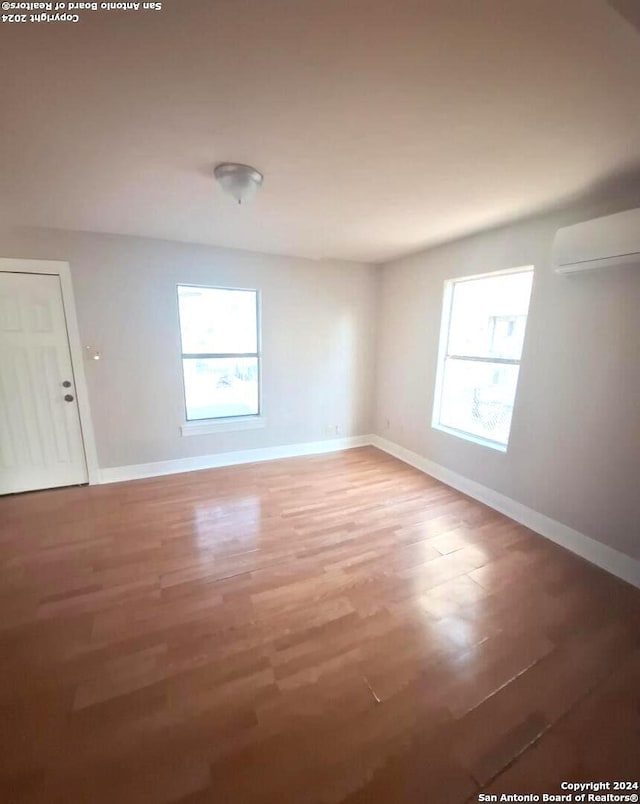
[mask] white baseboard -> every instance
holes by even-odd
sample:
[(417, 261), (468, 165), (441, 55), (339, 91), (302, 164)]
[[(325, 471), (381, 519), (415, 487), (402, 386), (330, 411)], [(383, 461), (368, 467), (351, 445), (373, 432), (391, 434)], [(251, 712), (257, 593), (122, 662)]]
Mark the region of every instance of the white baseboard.
[(100, 469), (100, 483), (111, 483), (186, 472), (210, 468), (214, 468), (293, 457), (326, 453), (370, 445), (372, 441), (372, 436), (364, 435), (336, 439), (230, 452), (170, 460), (143, 464), (104, 468)]
[(640, 588), (640, 561), (601, 543), (502, 494), (467, 478), (389, 440), (373, 435), (369, 441), (372, 445), (429, 475), (496, 510), (614, 575), (635, 586)]

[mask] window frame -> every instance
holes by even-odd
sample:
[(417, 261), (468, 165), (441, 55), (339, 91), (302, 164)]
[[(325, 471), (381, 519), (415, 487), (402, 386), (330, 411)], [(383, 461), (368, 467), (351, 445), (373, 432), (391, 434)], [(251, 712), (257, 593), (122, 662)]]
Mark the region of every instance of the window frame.
[[(510, 442), (511, 430), (516, 404), (524, 344), (519, 359), (511, 358), (491, 358), (468, 355), (449, 354), (450, 327), (452, 318), (455, 285), (464, 282), (522, 273), (532, 273), (532, 288), (527, 309), (527, 321), (525, 325), (525, 340), (535, 273), (535, 265), (525, 265), (516, 267), (444, 280), (444, 287), (435, 384), (431, 426), (437, 430), (506, 454)], [(518, 377), (514, 391), (512, 418), (506, 445), (501, 442), (441, 423), (442, 401), (447, 360), (451, 359), (472, 362), (480, 362), (497, 366), (506, 365), (518, 365)]]
[[(182, 436), (205, 434), (209, 432), (249, 429), (265, 426), (266, 422), (263, 413), (262, 382), (262, 349), (261, 326), (261, 294), (258, 288), (232, 287), (197, 283), (179, 282), (176, 286), (176, 300), (178, 323), (180, 366), (182, 381), (182, 393), (184, 416), (184, 423), (181, 427)], [(256, 352), (196, 353), (182, 351), (182, 326), (180, 314), (180, 288), (199, 288), (207, 290), (236, 291), (253, 293), (255, 297)], [(258, 399), (257, 412), (227, 416), (192, 419), (188, 418), (184, 369), (184, 359), (195, 359), (240, 358), (238, 357), (253, 358), (257, 360)]]

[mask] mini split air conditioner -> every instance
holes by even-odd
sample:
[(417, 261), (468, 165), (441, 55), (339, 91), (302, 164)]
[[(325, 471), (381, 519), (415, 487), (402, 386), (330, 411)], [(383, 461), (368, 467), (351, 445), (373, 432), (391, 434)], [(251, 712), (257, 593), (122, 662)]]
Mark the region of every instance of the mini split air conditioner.
[(628, 264), (637, 264), (640, 268), (640, 209), (633, 209), (624, 212), (595, 219), (559, 229), (556, 234), (553, 245), (553, 262), (556, 272), (560, 274), (576, 274), (597, 269), (605, 269)]

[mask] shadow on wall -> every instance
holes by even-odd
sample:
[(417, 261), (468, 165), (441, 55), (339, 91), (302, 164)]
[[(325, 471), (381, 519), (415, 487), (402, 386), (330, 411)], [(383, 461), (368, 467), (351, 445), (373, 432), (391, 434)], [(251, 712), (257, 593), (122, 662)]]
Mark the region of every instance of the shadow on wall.
[(340, 360), (340, 364), (337, 368), (337, 376), (341, 387), (340, 398), (342, 405), (342, 412), (341, 416), (343, 420), (341, 431), (335, 434), (337, 437), (354, 433), (360, 412), (356, 407), (360, 395), (355, 385), (355, 378), (359, 376), (357, 361), (358, 352), (355, 335), (355, 324), (352, 311), (344, 310), (341, 315), (334, 337), (333, 349)]
[(563, 197), (550, 207), (540, 211), (540, 215), (566, 210), (570, 212), (576, 209), (575, 223), (593, 217), (599, 217), (633, 208), (640, 207), (640, 164), (633, 162), (625, 169), (617, 172), (587, 186), (580, 192)]

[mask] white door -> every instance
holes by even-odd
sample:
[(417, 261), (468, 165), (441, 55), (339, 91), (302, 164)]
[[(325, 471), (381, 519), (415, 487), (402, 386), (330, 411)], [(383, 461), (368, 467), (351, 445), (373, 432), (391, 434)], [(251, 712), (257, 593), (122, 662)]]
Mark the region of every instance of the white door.
[(0, 272), (0, 494), (85, 483), (88, 479), (59, 277), (55, 275)]

